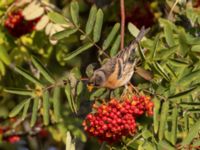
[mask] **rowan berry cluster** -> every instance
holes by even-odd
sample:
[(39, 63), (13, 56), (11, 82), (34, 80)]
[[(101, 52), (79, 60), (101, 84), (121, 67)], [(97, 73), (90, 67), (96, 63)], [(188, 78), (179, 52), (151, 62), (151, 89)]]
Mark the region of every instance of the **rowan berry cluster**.
[(126, 99), (121, 102), (116, 99), (114, 99), (110, 100), (107, 104), (102, 104), (98, 107), (95, 103), (93, 107), (94, 111), (94, 112), (87, 115), (85, 120), (83, 122), (84, 130), (91, 136), (97, 137), (100, 141), (105, 141), (111, 143), (113, 143), (119, 141), (122, 137), (123, 136), (130, 136), (135, 134), (137, 126), (135, 118), (147, 112), (147, 115), (152, 115), (153, 113), (152, 108), (153, 110), (153, 103), (151, 102), (149, 97), (143, 96), (134, 96), (130, 99)]
[(10, 13), (5, 21), (4, 25), (12, 36), (16, 37), (20, 37), (20, 36), (24, 35), (33, 31), (36, 24), (40, 19), (41, 18), (37, 18), (33, 20), (29, 21), (27, 21), (25, 20), (21, 10), (20, 10)]

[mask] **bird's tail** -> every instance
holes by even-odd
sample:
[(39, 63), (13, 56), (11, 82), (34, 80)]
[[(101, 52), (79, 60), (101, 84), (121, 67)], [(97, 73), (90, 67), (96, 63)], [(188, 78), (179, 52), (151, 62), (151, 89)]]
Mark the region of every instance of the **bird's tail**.
[(128, 47), (130, 48), (128, 49), (132, 49), (131, 50), (136, 48), (137, 44), (141, 41), (144, 36), (149, 32), (150, 28), (145, 29), (145, 28), (143, 25), (139, 33), (136, 38), (132, 41)]
[(120, 58), (122, 58), (125, 63), (127, 60), (129, 60), (129, 58), (132, 52), (137, 46), (138, 44), (142, 39), (145, 35), (145, 34), (149, 32), (150, 28), (145, 29), (145, 27), (143, 26), (140, 31), (136, 38), (129, 44), (129, 46), (124, 49), (119, 53), (117, 57)]

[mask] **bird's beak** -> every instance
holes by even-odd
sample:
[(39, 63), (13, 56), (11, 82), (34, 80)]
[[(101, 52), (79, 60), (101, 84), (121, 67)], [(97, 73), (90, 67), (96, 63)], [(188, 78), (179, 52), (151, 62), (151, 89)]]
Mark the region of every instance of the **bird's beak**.
[(87, 87), (88, 91), (91, 92), (93, 90), (94, 86), (93, 82), (89, 79), (87, 78), (83, 78), (81, 79), (83, 82), (84, 83), (88, 86)]
[(87, 88), (89, 92), (92, 92), (93, 88), (94, 90), (94, 85), (89, 83), (88, 85), (87, 83)]

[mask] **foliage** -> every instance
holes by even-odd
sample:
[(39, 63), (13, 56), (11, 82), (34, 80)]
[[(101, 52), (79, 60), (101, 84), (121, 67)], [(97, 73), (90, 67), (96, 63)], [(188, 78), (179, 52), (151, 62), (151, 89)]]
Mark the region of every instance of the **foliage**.
[[(92, 102), (100, 103), (102, 100), (106, 100), (110, 95), (109, 89), (102, 88), (98, 88), (90, 92), (85, 83), (84, 76), (88, 78), (92, 75), (95, 68), (94, 62), (98, 62), (101, 66), (109, 58), (115, 56), (119, 50), (120, 44), (120, 24), (115, 19), (111, 23), (110, 18), (118, 18), (113, 14), (109, 14), (109, 7), (116, 7), (116, 2), (107, 6), (103, 9), (96, 6), (95, 4), (89, 7), (82, 1), (73, 1), (69, 3), (63, 8), (63, 12), (53, 5), (49, 3), (40, 1), (23, 4), (23, 0), (19, 1), (15, 1), (9, 0), (8, 2), (0, 1), (0, 14), (1, 18), (0, 33), (0, 76), (1, 84), (0, 115), (1, 119), (0, 126), (0, 135), (3, 142), (1, 147), (9, 147), (5, 141), (11, 142), (12, 141), (17, 142), (22, 136), (22, 140), (26, 141), (32, 149), (40, 149), (36, 141), (45, 137), (47, 145), (42, 148), (48, 148), (52, 143), (58, 147), (57, 142), (66, 143), (66, 149), (75, 149), (75, 145), (79, 146), (80, 141), (86, 145), (91, 141), (96, 147), (97, 141), (88, 139), (81, 125), (84, 118), (90, 111)], [(136, 50), (136, 56), (139, 60), (137, 67), (141, 67), (150, 72), (154, 75), (153, 80), (145, 80), (135, 73), (132, 79), (133, 84), (137, 93), (151, 96), (154, 103), (154, 112), (152, 118), (143, 116), (137, 118), (138, 126), (137, 131), (133, 136), (127, 137), (123, 137), (121, 141), (113, 144), (105, 143), (101, 143), (101, 149), (146, 149), (150, 150), (159, 149), (194, 149), (200, 147), (199, 138), (199, 114), (200, 110), (199, 95), (199, 83), (200, 63), (199, 59), (200, 45), (199, 33), (200, 21), (199, 8), (192, 7), (192, 2), (178, 1), (174, 3), (167, 1), (152, 1), (151, 8), (155, 5), (163, 5), (170, 8), (167, 19), (161, 10), (156, 10), (153, 9), (156, 23), (152, 26), (151, 31), (141, 42)], [(34, 31), (16, 38), (6, 28), (4, 24), (10, 13), (16, 10), (22, 10), (23, 18), (26, 22), (39, 18), (38, 24), (34, 24)], [(125, 35), (126, 45), (130, 41), (138, 34), (139, 29), (129, 21)], [(112, 91), (111, 97), (120, 98), (126, 88), (122, 87)], [(64, 145), (62, 143), (59, 149), (63, 149)], [(29, 137), (33, 136), (31, 143)], [(86, 11), (87, 17), (83, 16)], [(52, 136), (47, 137), (46, 133)], [(34, 8), (38, 10), (33, 12)], [(51, 144), (47, 143), (52, 140)]]

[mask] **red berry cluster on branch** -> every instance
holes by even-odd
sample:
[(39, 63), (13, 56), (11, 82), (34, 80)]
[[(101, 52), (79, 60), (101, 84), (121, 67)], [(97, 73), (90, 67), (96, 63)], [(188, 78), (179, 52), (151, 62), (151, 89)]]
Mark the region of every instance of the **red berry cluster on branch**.
[(136, 130), (136, 123), (135, 118), (147, 112), (147, 115), (152, 115), (153, 113), (152, 108), (153, 110), (153, 103), (151, 102), (149, 97), (143, 96), (137, 97), (139, 96), (133, 96), (132, 99), (126, 99), (121, 102), (120, 102), (116, 99), (112, 99), (111, 101), (106, 104), (101, 104), (103, 105), (97, 106), (95, 103), (93, 107), (95, 112), (93, 113), (88, 114), (86, 118), (83, 122), (84, 130), (89, 133), (89, 135), (97, 137), (100, 141), (105, 141), (111, 143), (113, 143), (119, 141), (122, 137), (123, 136), (130, 136), (134, 134)]
[(25, 20), (21, 10), (20, 10), (10, 13), (5, 21), (4, 25), (12, 36), (16, 37), (20, 37), (20, 36), (24, 35), (33, 31), (36, 24), (40, 19), (40, 18), (35, 19), (30, 21), (27, 21)]

